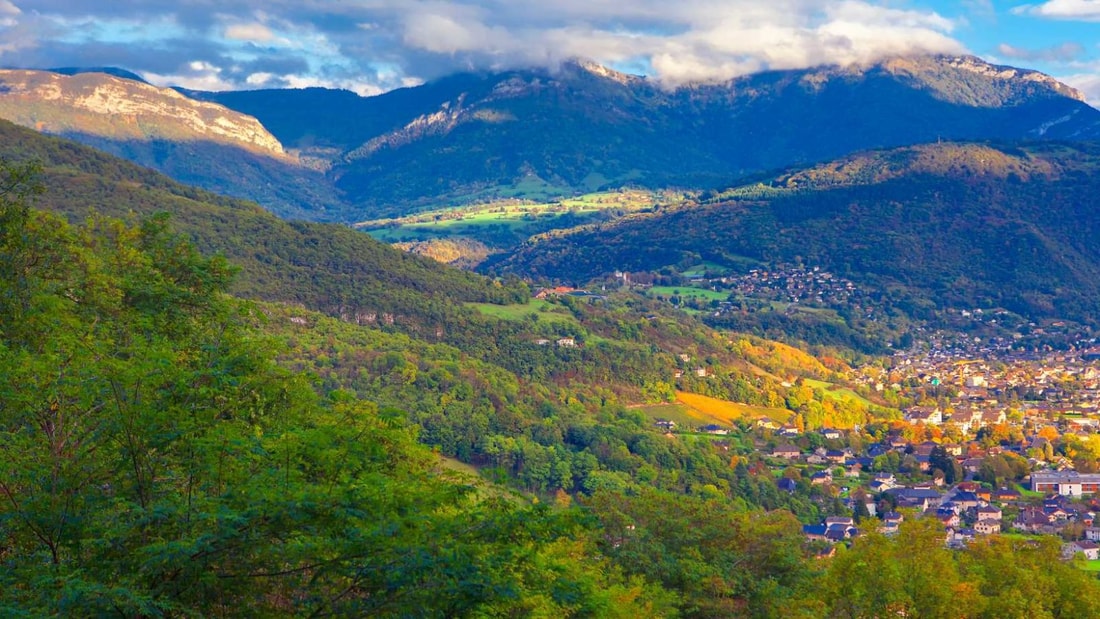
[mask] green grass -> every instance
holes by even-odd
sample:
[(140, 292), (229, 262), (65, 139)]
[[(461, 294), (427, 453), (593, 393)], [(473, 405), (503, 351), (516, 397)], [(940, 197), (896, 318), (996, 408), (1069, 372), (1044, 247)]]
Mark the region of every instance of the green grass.
[[(541, 193), (531, 191), (538, 183), (514, 192), (483, 196), (484, 202), (459, 206), (443, 205), (403, 217), (359, 222), (356, 227), (385, 242), (402, 242), (443, 238), (468, 237), (485, 242), (504, 235), (514, 242), (518, 242), (533, 234), (590, 221), (605, 210), (616, 209), (632, 212), (675, 199), (675, 195), (636, 190), (611, 191), (587, 194), (571, 198), (562, 198), (554, 187)], [(514, 197), (522, 194), (524, 201)]]
[(716, 291), (704, 288), (688, 286), (653, 286), (647, 292), (648, 296), (654, 297), (659, 295), (668, 298), (668, 297), (677, 296), (684, 300), (696, 298), (708, 301), (715, 300), (724, 301), (729, 297), (729, 292)]
[(814, 389), (819, 389), (823, 391), (826, 396), (832, 399), (844, 402), (858, 402), (866, 406), (875, 406), (873, 403), (851, 390), (846, 388), (839, 388), (834, 384), (823, 381), (812, 379), (805, 379), (804, 383)]
[(466, 306), (476, 309), (483, 314), (504, 320), (523, 321), (533, 314), (537, 315), (540, 322), (551, 322), (575, 324), (577, 321), (575, 317), (562, 307), (540, 299), (533, 299), (525, 304), (499, 305), (484, 303), (465, 303)]
[(1100, 573), (1100, 560), (1093, 560), (1091, 561), (1087, 561), (1083, 564), (1082, 569), (1089, 572)]
[(1014, 486), (1021, 494), (1022, 498), (1032, 498), (1041, 499), (1046, 497), (1046, 493), (1042, 492), (1033, 491), (1028, 487), (1024, 485), (1020, 484), (1014, 484)]
[(689, 277), (702, 276), (709, 272), (713, 275), (724, 275), (729, 272), (730, 268), (711, 262), (704, 262), (686, 270), (681, 273), (684, 277)]
[(635, 408), (641, 412), (650, 420), (665, 419), (673, 421), (679, 426), (683, 427), (700, 425), (700, 420), (691, 414), (685, 405), (677, 403), (667, 404), (642, 405)]

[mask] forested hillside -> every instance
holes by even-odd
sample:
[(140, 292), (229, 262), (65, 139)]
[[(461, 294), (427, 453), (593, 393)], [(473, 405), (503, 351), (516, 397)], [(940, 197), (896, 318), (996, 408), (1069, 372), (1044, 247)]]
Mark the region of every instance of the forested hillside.
[(1092, 143), (968, 144), (941, 143), (857, 155), (749, 183), (712, 195), (707, 201), (632, 215), (614, 222), (543, 235), (509, 258), (502, 269), (578, 282), (616, 271), (655, 271), (667, 266), (687, 267), (703, 261), (743, 269), (745, 264), (768, 266), (796, 264), (825, 269), (877, 291), (889, 292), (909, 314), (921, 316), (931, 309), (947, 307), (1003, 307), (1030, 317), (1060, 317), (1095, 324), (1100, 276), (1098, 187), (1095, 182), (1100, 153)]

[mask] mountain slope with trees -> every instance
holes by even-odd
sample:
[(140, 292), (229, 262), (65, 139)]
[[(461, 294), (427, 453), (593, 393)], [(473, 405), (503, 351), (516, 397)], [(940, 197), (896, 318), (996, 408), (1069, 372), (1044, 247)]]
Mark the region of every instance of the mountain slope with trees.
[(920, 313), (922, 307), (1002, 307), (1033, 317), (1062, 317), (1095, 324), (1100, 268), (1097, 170), (1100, 166), (1100, 150), (1092, 143), (971, 144), (942, 143), (861, 154), (751, 183), (718, 193), (708, 201), (629, 216), (615, 222), (544, 235), (516, 252), (500, 268), (531, 275), (582, 281), (614, 271), (654, 271), (669, 265), (689, 266), (702, 260), (734, 266), (750, 261), (761, 265), (804, 264), (825, 269), (873, 289), (903, 293), (911, 312)]

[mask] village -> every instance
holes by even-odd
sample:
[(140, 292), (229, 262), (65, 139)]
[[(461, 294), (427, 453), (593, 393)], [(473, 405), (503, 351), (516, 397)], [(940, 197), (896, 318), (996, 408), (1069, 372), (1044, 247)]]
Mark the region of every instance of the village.
[[(983, 535), (1060, 535), (1066, 559), (1079, 555), (1100, 569), (1100, 454), (1100, 349), (1088, 348), (1077, 351), (1007, 357), (994, 355), (976, 359), (934, 348), (925, 354), (899, 353), (888, 360), (856, 370), (856, 381), (870, 391), (915, 404), (902, 407), (903, 418), (863, 428), (821, 428), (803, 431), (796, 425), (763, 418), (741, 431), (740, 443), (751, 446), (757, 467), (774, 477), (778, 491), (809, 496), (830, 513), (823, 521), (804, 525), (805, 539), (826, 555), (870, 528), (891, 535), (905, 518), (934, 518), (942, 522), (945, 544), (959, 547)], [(730, 429), (710, 423), (694, 430), (714, 436), (719, 446), (729, 445)], [(658, 427), (673, 432), (675, 423), (659, 420)]]

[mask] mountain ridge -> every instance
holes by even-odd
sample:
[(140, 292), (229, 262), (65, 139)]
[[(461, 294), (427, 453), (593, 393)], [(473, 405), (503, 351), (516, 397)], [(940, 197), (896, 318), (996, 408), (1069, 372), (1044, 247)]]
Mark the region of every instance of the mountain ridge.
[[(235, 169), (232, 154), (221, 154), (211, 169), (191, 169), (189, 154), (161, 155), (171, 141), (155, 147), (113, 140), (110, 151), (154, 167), (187, 182), (258, 201), (281, 214), (320, 220), (351, 222), (402, 215), (446, 205), (515, 197), (542, 200), (625, 186), (649, 188), (716, 188), (746, 175), (833, 159), (854, 152), (944, 140), (1100, 139), (1100, 112), (1081, 101), (1081, 94), (1040, 72), (995, 65), (967, 56), (893, 57), (877, 63), (758, 73), (720, 83), (668, 88), (654, 80), (620, 73), (587, 61), (570, 61), (553, 70), (542, 69), (458, 74), (372, 97), (325, 89), (247, 91), (204, 93), (179, 89), (177, 95), (217, 103), (259, 120), (296, 165), (250, 164), (262, 172)], [(300, 205), (292, 197), (306, 186), (312, 195)], [(71, 135), (102, 147), (105, 140)]]

